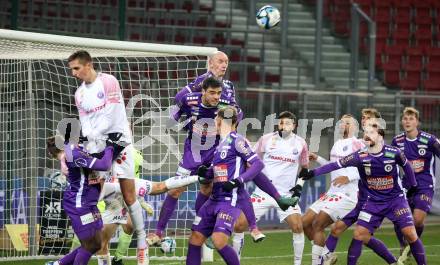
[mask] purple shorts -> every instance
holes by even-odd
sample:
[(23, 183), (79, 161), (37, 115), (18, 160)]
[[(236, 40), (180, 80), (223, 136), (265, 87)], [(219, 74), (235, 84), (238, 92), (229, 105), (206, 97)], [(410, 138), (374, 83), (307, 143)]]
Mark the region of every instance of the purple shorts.
[(411, 209), (418, 209), (423, 211), (427, 213), (429, 213), (430, 210), (432, 205), (432, 201), (434, 193), (434, 190), (431, 188), (425, 188), (427, 189), (423, 189), (417, 190), (417, 191), (412, 197), (408, 198), (408, 202)]
[(231, 205), (231, 202), (219, 202), (209, 199), (200, 209), (196, 216), (192, 227), (192, 231), (196, 231), (202, 233), (205, 237), (209, 237), (214, 232), (221, 232), (229, 236), (231, 235), (234, 227), (234, 225), (240, 214), (240, 209)]
[(79, 208), (73, 207), (68, 204), (64, 204), (63, 206), (66, 213), (69, 216), (74, 232), (80, 240), (85, 240), (95, 235), (99, 231), (103, 229), (103, 224), (99, 210), (96, 206), (88, 207), (83, 207)]
[(359, 214), (362, 210), (365, 203), (365, 200), (358, 200), (358, 201), (354, 209), (344, 216), (342, 220), (346, 225), (348, 227), (349, 227), (355, 223), (358, 219)]
[(407, 201), (404, 196), (394, 198), (394, 199), (390, 201), (378, 202), (367, 201), (359, 215), (357, 224), (362, 226), (368, 229), (372, 234), (380, 226), (382, 222), (385, 217), (392, 221), (394, 225), (400, 227), (400, 229), (410, 226), (414, 226), (412, 215)]

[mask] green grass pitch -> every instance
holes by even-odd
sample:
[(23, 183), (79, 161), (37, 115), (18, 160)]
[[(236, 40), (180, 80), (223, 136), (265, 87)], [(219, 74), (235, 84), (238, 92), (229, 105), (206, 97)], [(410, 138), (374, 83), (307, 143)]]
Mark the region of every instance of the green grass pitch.
[[(246, 236), (245, 241), (245, 245), (242, 256), (241, 264), (246, 265), (292, 265), (293, 259), (291, 241), (292, 237), (290, 231), (277, 231), (275, 232), (266, 232), (267, 237), (266, 240), (260, 243), (256, 244), (252, 242), (250, 237)], [(425, 248), (429, 265), (440, 265), (440, 225), (431, 225), (426, 227), (422, 238)], [(384, 242), (396, 256), (399, 251), (399, 245), (394, 234), (394, 230), (388, 227), (379, 229), (375, 235)], [(353, 231), (351, 230), (345, 232), (338, 245), (336, 250), (338, 253), (338, 264), (346, 264), (346, 255)], [(383, 260), (373, 253), (365, 246), (358, 264), (365, 265), (377, 265), (386, 264)], [(306, 239), (302, 265), (307, 265), (311, 264), (311, 243)], [(152, 260), (149, 264), (165, 264), (169, 265), (173, 264), (178, 265), (185, 264), (185, 261), (174, 261)], [(0, 264), (22, 264), (31, 265), (44, 264), (45, 260), (40, 260), (30, 261), (26, 260), (25, 263), (9, 262), (0, 262)], [(214, 265), (225, 264), (218, 254), (215, 252), (215, 262), (206, 262), (202, 264)], [(134, 265), (137, 263), (133, 260), (126, 260), (123, 264), (130, 265)], [(97, 264), (96, 260), (92, 260), (89, 264)], [(415, 265), (414, 259), (407, 264)]]

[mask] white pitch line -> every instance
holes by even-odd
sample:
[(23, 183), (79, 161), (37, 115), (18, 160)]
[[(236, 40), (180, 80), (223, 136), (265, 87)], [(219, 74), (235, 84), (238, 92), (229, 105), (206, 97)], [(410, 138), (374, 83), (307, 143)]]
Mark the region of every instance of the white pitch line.
[[(293, 254), (288, 254), (290, 255), (283, 255), (269, 256), (265, 256), (247, 257), (241, 257), (241, 259), (246, 260), (250, 260), (264, 258), (282, 258), (293, 257)], [(424, 245), (425, 249), (427, 247), (439, 247), (440, 245)], [(340, 254), (345, 254), (349, 252), (347, 251), (341, 251), (339, 252), (335, 252), (333, 253)], [(363, 250), (362, 253), (366, 252), (370, 252), (373, 253), (373, 251), (369, 249), (365, 249), (367, 250)], [(440, 254), (428, 254), (430, 255), (425, 255), (428, 256), (440, 256)], [(400, 250), (400, 248), (388, 248), (388, 250)], [(303, 254), (303, 256), (311, 256), (311, 253), (306, 253), (308, 254)]]

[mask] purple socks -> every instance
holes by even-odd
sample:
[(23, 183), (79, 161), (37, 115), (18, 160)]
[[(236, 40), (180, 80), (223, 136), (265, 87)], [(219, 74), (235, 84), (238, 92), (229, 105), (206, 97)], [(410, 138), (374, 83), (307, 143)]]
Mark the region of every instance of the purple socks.
[(161, 208), (159, 218), (156, 229), (156, 234), (162, 234), (165, 229), (167, 224), (174, 212), (178, 201), (178, 199), (171, 196), (167, 194), (164, 202)]
[(415, 227), (418, 237), (420, 238), (424, 230), (424, 225), (423, 225), (419, 227), (417, 226)]
[(419, 238), (414, 242), (409, 244), (411, 249), (411, 252), (418, 265), (426, 265), (426, 260), (425, 251), (422, 243)]
[(58, 261), (60, 264), (65, 265), (73, 264), (73, 263), (78, 252), (81, 247), (79, 247), (77, 248), (68, 254), (66, 255)]
[(389, 264), (391, 264), (397, 262), (397, 260), (393, 255), (388, 249), (383, 242), (373, 237), (371, 237), (367, 245), (370, 249), (372, 249), (375, 253), (381, 257)]
[(266, 175), (261, 172), (253, 179), (253, 180), (256, 186), (258, 186), (261, 190), (265, 192), (272, 197), (277, 200), (278, 199), (281, 197), (280, 195), (274, 186), (271, 182)]
[(222, 257), (224, 261), (225, 261), (227, 265), (240, 265), (240, 262), (236, 252), (234, 250), (231, 246), (227, 245), (220, 250), (218, 250), (218, 252)]
[(338, 238), (333, 236), (330, 234), (327, 238), (326, 242), (325, 243), (325, 244), (327, 248), (330, 252), (334, 252), (336, 248), (338, 242)]
[(201, 246), (196, 246), (189, 243), (188, 246), (188, 251), (186, 260), (186, 264), (189, 265), (200, 265), (201, 263)]
[(359, 240), (353, 239), (352, 240), (349, 249), (347, 257), (347, 265), (356, 265), (359, 257), (361, 256), (363, 242)]
[(78, 265), (87, 265), (92, 255), (92, 253), (91, 253), (82, 247), (79, 248), (77, 253), (73, 264)]

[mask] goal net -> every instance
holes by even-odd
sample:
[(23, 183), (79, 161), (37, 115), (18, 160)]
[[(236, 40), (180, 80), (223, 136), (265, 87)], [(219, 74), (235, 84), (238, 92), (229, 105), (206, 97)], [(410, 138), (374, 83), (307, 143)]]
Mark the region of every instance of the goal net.
[[(34, 258), (64, 255), (69, 251), (73, 234), (70, 223), (61, 206), (62, 193), (66, 183), (59, 170), (60, 164), (49, 158), (45, 149), (46, 138), (55, 134), (58, 123), (63, 118), (78, 118), (73, 95), (80, 82), (71, 76), (66, 59), (73, 52), (84, 48), (93, 56), (95, 69), (114, 75), (119, 80), (125, 101), (129, 120), (132, 125), (135, 147), (142, 152), (144, 159), (140, 174), (141, 178), (157, 181), (163, 180), (175, 174), (186, 134), (183, 130), (166, 128), (167, 109), (174, 103), (173, 99), (178, 90), (206, 71), (206, 56), (214, 52), (215, 48), (151, 44), (78, 38), (35, 33), (0, 30), (0, 227), (0, 259)], [(150, 257), (185, 257), (188, 236), (194, 215), (196, 185), (192, 185), (180, 198), (178, 208), (168, 224), (166, 235), (177, 238), (177, 247), (174, 254), (163, 255), (157, 248), (150, 248)], [(147, 232), (154, 232), (164, 195), (145, 198), (155, 209), (153, 217), (144, 215)], [(128, 256), (135, 256), (136, 237), (135, 235)]]

